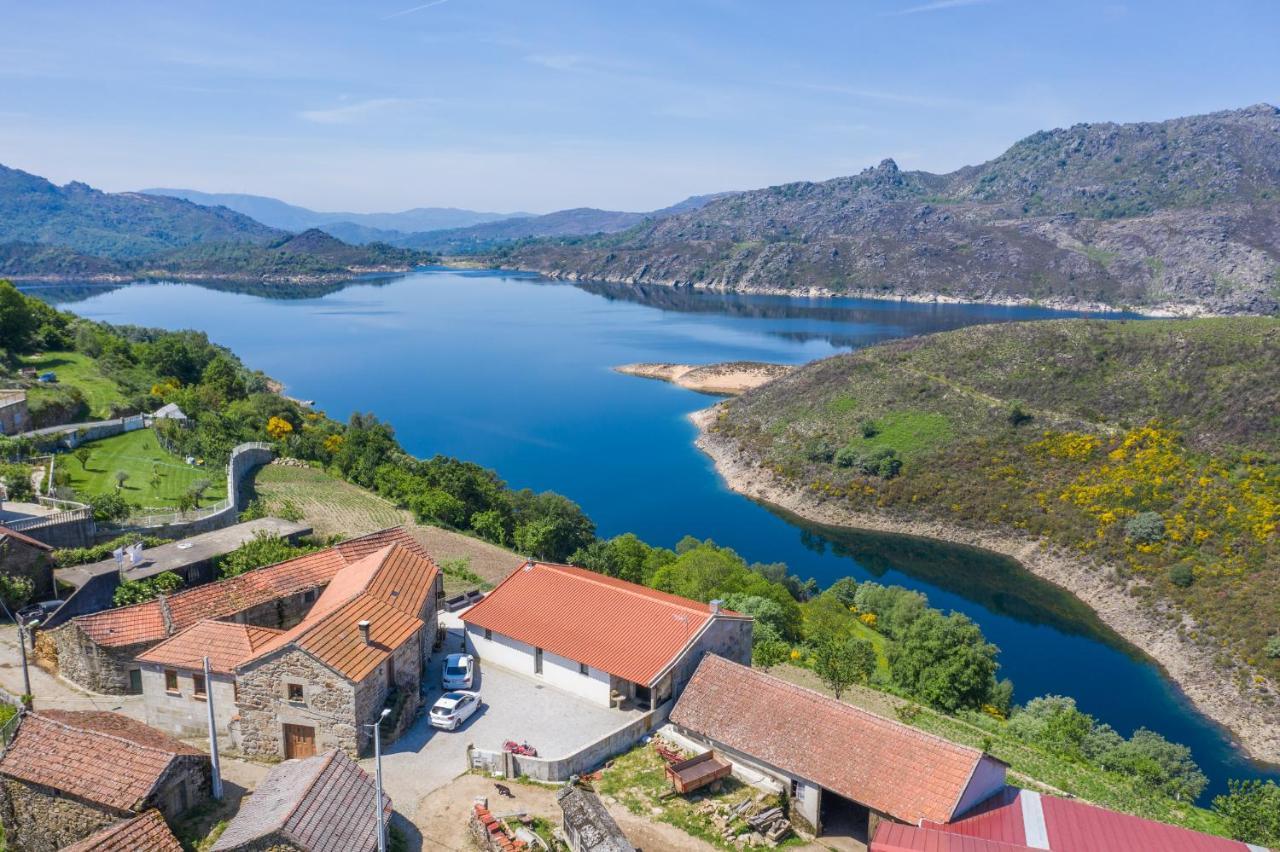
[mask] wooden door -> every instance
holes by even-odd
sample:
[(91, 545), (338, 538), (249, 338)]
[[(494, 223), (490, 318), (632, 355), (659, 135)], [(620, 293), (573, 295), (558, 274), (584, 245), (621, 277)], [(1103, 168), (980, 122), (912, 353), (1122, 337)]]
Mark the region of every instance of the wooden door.
[(315, 731), (314, 727), (288, 724), (284, 724), (285, 758), (289, 759), (310, 757), (316, 754), (315, 739)]

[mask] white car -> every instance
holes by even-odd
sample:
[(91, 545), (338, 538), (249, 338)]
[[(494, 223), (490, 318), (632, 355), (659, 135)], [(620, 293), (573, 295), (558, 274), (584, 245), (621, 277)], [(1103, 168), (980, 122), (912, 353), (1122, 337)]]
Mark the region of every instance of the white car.
[(469, 718), (480, 706), (480, 698), (475, 692), (453, 691), (445, 694), (435, 703), (429, 714), (431, 726), (454, 731)]
[(469, 689), (473, 686), (474, 670), (474, 657), (468, 654), (457, 653), (448, 655), (444, 663), (442, 671), (442, 685), (445, 690), (464, 689)]

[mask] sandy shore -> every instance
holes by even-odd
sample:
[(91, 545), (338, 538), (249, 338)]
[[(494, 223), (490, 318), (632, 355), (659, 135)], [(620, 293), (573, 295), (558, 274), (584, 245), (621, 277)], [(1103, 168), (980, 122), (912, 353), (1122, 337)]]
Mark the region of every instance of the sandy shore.
[(1092, 608), (1110, 628), (1156, 661), (1199, 711), (1229, 731), (1239, 746), (1254, 759), (1280, 765), (1280, 695), (1273, 684), (1253, 681), (1255, 672), (1240, 661), (1224, 671), (1215, 647), (1197, 644), (1185, 636), (1195, 630), (1195, 623), (1183, 615), (1181, 631), (1166, 618), (1144, 606), (1109, 566), (1092, 564), (1047, 547), (1038, 541), (996, 532), (982, 532), (935, 520), (856, 511), (818, 497), (781, 480), (745, 455), (732, 440), (710, 433), (707, 428), (716, 411), (715, 407), (690, 415), (700, 431), (697, 446), (712, 458), (720, 475), (733, 490), (821, 524), (914, 535), (978, 547), (1016, 559), (1026, 569), (1068, 591)]
[(705, 365), (696, 365), (661, 363), (639, 363), (623, 365), (615, 368), (618, 373), (666, 381), (694, 391), (718, 395), (738, 395), (787, 374), (793, 370), (793, 366), (759, 362), (739, 361)]

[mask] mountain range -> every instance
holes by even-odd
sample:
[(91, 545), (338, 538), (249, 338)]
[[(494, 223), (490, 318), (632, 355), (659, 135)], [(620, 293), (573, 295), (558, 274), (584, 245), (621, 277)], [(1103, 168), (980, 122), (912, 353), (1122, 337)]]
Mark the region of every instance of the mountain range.
[(1152, 312), (1277, 313), (1280, 309), (1280, 109), (1261, 103), (1248, 108), (1158, 122), (1085, 124), (1032, 134), (991, 161), (943, 175), (902, 170), (890, 159), (857, 175), (820, 182), (798, 182), (716, 198), (697, 209), (641, 223), (621, 233), (584, 239), (543, 239), (499, 247), (488, 254), (491, 262), (568, 278), (774, 292), (823, 292), (853, 295), (1135, 307)]

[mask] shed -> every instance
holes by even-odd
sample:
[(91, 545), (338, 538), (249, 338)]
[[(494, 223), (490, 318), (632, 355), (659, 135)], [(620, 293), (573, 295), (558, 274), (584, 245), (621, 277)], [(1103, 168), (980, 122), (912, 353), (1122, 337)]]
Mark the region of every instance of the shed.
[(568, 785), (557, 791), (556, 797), (563, 814), (563, 827), (572, 852), (637, 852), (634, 847), (594, 793), (578, 786)]
[(61, 852), (182, 852), (182, 847), (159, 812), (155, 810), (150, 810), (134, 818), (120, 821), (84, 839), (64, 848)]

